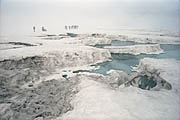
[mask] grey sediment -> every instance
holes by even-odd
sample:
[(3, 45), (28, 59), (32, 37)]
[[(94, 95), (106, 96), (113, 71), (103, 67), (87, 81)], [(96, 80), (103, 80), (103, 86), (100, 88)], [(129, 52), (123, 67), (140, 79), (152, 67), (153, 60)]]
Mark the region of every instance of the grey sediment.
[[(1, 107), (0, 114), (0, 120), (32, 120), (41, 117), (46, 120), (57, 117), (66, 112), (73, 109), (70, 103), (73, 96), (77, 91), (75, 88), (78, 83), (78, 80), (73, 78), (66, 78), (60, 77), (56, 79), (51, 79), (43, 81), (36, 85), (34, 84), (41, 78), (52, 74), (53, 67), (45, 66), (43, 62), (44, 62), (44, 57), (35, 56), (34, 57), (30, 57), (17, 60), (5, 60), (0, 62), (0, 109)], [(22, 87), (27, 84), (29, 85), (26, 87)]]

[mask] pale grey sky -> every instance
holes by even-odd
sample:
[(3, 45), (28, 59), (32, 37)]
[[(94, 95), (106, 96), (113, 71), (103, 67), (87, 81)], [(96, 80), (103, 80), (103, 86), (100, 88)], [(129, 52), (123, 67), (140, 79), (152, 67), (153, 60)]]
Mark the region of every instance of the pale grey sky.
[(30, 31), (33, 25), (38, 26), (36, 27), (46, 26), (49, 30), (54, 31), (60, 31), (64, 29), (64, 25), (73, 24), (77, 24), (81, 26), (81, 28), (91, 29), (95, 29), (99, 27), (110, 28), (132, 27), (138, 28), (161, 29), (176, 29), (179, 24), (180, 0), (1, 0), (1, 15), (2, 31), (6, 33), (26, 32)]

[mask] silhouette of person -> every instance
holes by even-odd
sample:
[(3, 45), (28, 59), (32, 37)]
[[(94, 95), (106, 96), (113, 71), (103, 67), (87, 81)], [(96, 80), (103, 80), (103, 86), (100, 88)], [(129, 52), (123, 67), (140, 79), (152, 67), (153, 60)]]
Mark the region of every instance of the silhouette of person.
[(36, 29), (34, 25), (33, 27), (33, 31), (35, 32), (35, 28)]
[(43, 26), (42, 29), (43, 32), (47, 31)]
[(66, 25), (65, 27), (66, 31), (68, 29)]

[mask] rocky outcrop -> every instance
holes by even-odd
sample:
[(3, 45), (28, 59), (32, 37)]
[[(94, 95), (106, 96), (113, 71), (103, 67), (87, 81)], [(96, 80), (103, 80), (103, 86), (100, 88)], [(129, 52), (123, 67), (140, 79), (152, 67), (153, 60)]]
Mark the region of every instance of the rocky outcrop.
[(80, 76), (88, 79), (90, 79), (98, 82), (103, 83), (107, 85), (112, 88), (118, 88), (122, 85), (125, 85), (123, 86), (127, 87), (131, 86), (140, 88), (146, 90), (153, 90), (158, 91), (162, 89), (170, 90), (172, 89), (172, 85), (160, 76), (160, 74), (159, 70), (155, 69), (153, 70), (145, 70), (141, 72), (133, 72), (130, 74), (126, 74), (128, 73), (118, 70), (112, 70), (108, 71), (106, 76), (104, 76), (99, 74), (95, 74), (89, 73), (91, 74), (84, 73), (80, 73)]
[[(146, 78), (145, 83), (143, 83), (147, 87), (143, 87), (143, 89), (147, 89), (156, 90), (165, 89), (170, 90), (174, 88), (175, 89), (176, 89), (178, 82), (176, 82), (178, 77), (174, 76), (174, 74), (177, 75), (178, 70), (179, 72), (177, 65), (179, 64), (178, 62), (176, 66), (175, 63), (176, 65), (176, 62), (172, 60), (161, 60), (150, 58), (145, 58), (141, 60), (138, 66), (133, 68), (136, 72), (137, 71), (135, 74), (131, 74), (131, 78), (129, 79), (130, 81), (125, 84), (128, 85), (134, 85), (140, 87), (142, 83), (143, 81), (139, 78), (143, 77)], [(167, 76), (165, 75), (169, 74), (172, 73), (171, 76)], [(173, 79), (169, 79), (169, 77), (174, 77)], [(151, 85), (154, 84), (154, 85), (152, 88)], [(150, 82), (149, 83), (149, 84), (146, 83)], [(173, 65), (175, 65), (175, 66), (172, 66)]]
[[(69, 50), (59, 51), (50, 51), (52, 52), (41, 54), (43, 55), (28, 57), (22, 58), (18, 60), (19, 59), (11, 59), (3, 60), (0, 64), (0, 65), (8, 67), (21, 66), (21, 63), (27, 63), (29, 66), (29, 63), (33, 63), (30, 65), (34, 65), (35, 66), (39, 64), (43, 64), (43, 66), (52, 67), (57, 66), (62, 68), (66, 67), (70, 67), (81, 66), (95, 63), (100, 62), (106, 61), (110, 59), (111, 57), (110, 51), (96, 48), (89, 48), (86, 50), (79, 50), (73, 51)], [(27, 66), (24, 64), (23, 64), (23, 65)], [(37, 58), (39, 59), (36, 59)]]
[(103, 48), (107, 49), (112, 53), (128, 54), (138, 55), (139, 54), (158, 54), (163, 53), (163, 50), (161, 49), (159, 44), (148, 44), (146, 45), (139, 45), (123, 46), (106, 46)]
[[(92, 64), (109, 60), (111, 56), (110, 52), (107, 50), (85, 46), (81, 46), (77, 48), (70, 48), (74, 45), (68, 45), (64, 47), (65, 43), (61, 44), (60, 42), (58, 45), (54, 44), (34, 47), (30, 47), (25, 49), (18, 49), (5, 51), (0, 53), (1, 58), (0, 63), (0, 108), (3, 108), (0, 111), (0, 120), (26, 120), (41, 119), (48, 120), (56, 117), (72, 109), (70, 102), (73, 96), (77, 92), (76, 86), (79, 80), (78, 77), (69, 77), (68, 75), (56, 72), (57, 69), (60, 70), (64, 68), (71, 67), (78, 67)], [(49, 79), (48, 76), (52, 77), (54, 73), (57, 76), (53, 79)], [(55, 45), (55, 47), (52, 46)], [(60, 48), (63, 47), (63, 49)]]
[(78, 83), (77, 77), (73, 78), (69, 78), (66, 74), (55, 79), (50, 79), (46, 81), (42, 80), (55, 72), (55, 69), (61, 69), (67, 67), (73, 67), (86, 65), (108, 60), (111, 56), (108, 50), (104, 50), (95, 48), (89, 48), (89, 50), (81, 51), (83, 50), (77, 51), (52, 51), (48, 53), (44, 53), (43, 55), (39, 56), (28, 57), (20, 59), (14, 59), (4, 60), (0, 62), (0, 105), (3, 110), (0, 111), (0, 119), (19, 120), (28, 120), (39, 119), (43, 118), (45, 120), (59, 116), (64, 113), (72, 109), (71, 104), (70, 106), (70, 101), (76, 90), (75, 88)]
[(46, 59), (44, 60), (44, 64), (47, 66), (59, 66), (63, 68), (66, 67), (73, 67), (86, 65), (95, 63), (100, 62), (106, 61), (110, 59), (111, 57), (111, 53), (110, 55), (109, 51), (100, 49), (95, 49), (91, 51), (86, 50), (84, 51), (72, 51), (70, 52), (66, 51), (55, 53), (57, 52), (45, 54), (44, 56)]
[(125, 85), (126, 87), (131, 85), (137, 87), (142, 88), (140, 89), (151, 90), (155, 90), (157, 91), (161, 89), (165, 89), (170, 90), (172, 89), (172, 85), (158, 75), (160, 74), (159, 72), (145, 71), (144, 72), (136, 73), (132, 73), (129, 77), (129, 81), (125, 83)]
[(60, 76), (55, 79), (49, 79), (43, 82), (42, 78), (52, 75), (54, 70), (56, 66), (52, 66), (50, 67), (45, 65), (44, 58), (40, 57), (35, 57), (31, 57), (20, 60), (15, 61), (11, 60), (7, 60), (0, 63), (0, 106), (2, 109), (0, 112), (0, 120), (30, 120), (43, 118), (45, 120), (56, 117), (72, 109), (72, 106), (70, 105), (70, 101), (72, 97), (76, 92), (76, 86), (78, 83), (78, 79), (72, 77), (70, 78), (64, 78)]
[(160, 72), (157, 70), (155, 69), (150, 71), (146, 70), (145, 70), (141, 72), (134, 72), (128, 75), (127, 73), (122, 71), (116, 70), (111, 70), (109, 71), (107, 76), (104, 77), (104, 81), (112, 87), (114, 88), (118, 88), (119, 86), (124, 85), (127, 87), (131, 85), (132, 86), (147, 90), (156, 90), (165, 89), (170, 90), (172, 89), (172, 85), (165, 80), (161, 77), (159, 76)]

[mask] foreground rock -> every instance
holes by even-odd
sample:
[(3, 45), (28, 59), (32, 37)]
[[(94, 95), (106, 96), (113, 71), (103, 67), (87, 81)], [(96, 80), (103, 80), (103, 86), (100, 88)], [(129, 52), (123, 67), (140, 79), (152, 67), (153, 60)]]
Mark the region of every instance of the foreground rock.
[(1, 107), (0, 114), (0, 120), (31, 120), (41, 118), (45, 120), (49, 120), (50, 118), (54, 118), (72, 109), (70, 102), (73, 96), (77, 92), (76, 85), (78, 84), (78, 80), (75, 78), (64, 78), (60, 75), (54, 79), (43, 79), (48, 77), (49, 75), (56, 74), (55, 68), (59, 66), (48, 66), (45, 62), (46, 58), (39, 57), (35, 57), (31, 57), (20, 60), (7, 60), (0, 63), (0, 109)]
[(105, 46), (104, 48), (109, 50), (111, 53), (115, 53), (128, 54), (138, 55), (139, 54), (159, 54), (164, 52), (160, 47), (160, 45), (158, 44), (150, 44), (146, 45), (139, 45), (123, 46)]
[[(45, 120), (56, 117), (63, 113), (68, 112), (66, 111), (72, 110), (72, 106), (70, 105), (70, 101), (75, 93), (73, 89), (77, 82), (71, 80), (71, 81), (60, 79), (58, 80), (53, 80), (45, 81), (41, 83), (36, 87), (35, 88), (23, 89), (17, 88), (15, 92), (11, 97), (9, 96), (8, 95), (9, 99), (5, 101), (1, 101), (0, 107), (1, 105), (0, 118), (1, 120), (5, 119), (12, 120), (32, 120), (36, 118), (41, 117)], [(6, 89), (13, 90), (11, 86), (10, 87)], [(2, 88), (1, 90), (1, 98), (3, 93)], [(8, 96), (3, 96), (4, 99)], [(10, 95), (10, 90), (9, 93)]]

